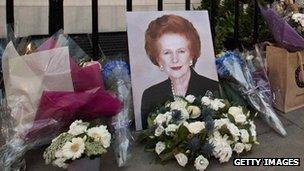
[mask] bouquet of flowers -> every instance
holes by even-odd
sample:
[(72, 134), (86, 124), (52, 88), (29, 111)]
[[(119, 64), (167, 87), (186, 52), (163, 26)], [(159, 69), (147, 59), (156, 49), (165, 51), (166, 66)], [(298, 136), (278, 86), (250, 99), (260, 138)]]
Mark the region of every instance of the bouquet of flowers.
[(291, 3), (291, 1), (277, 1), (272, 4), (272, 8), (266, 9), (260, 6), (261, 12), (266, 21), (268, 26), (272, 33), (277, 43), (289, 51), (298, 51), (304, 49), (304, 8), (303, 4), (297, 3)]
[[(284, 136), (287, 134), (281, 122), (277, 116), (276, 113), (272, 107), (272, 101), (269, 100), (272, 99), (268, 96), (267, 92), (271, 91), (269, 86), (266, 85), (269, 84), (266, 76), (264, 70), (260, 71), (256, 66), (260, 66), (258, 65), (254, 66), (250, 54), (247, 61), (244, 60), (239, 52), (235, 51), (228, 51), (219, 56), (216, 60), (216, 64), (218, 72), (219, 77), (223, 80), (227, 80), (231, 87), (239, 92), (245, 98), (252, 108), (261, 114), (261, 116), (267, 123), (270, 126), (279, 133)], [(262, 75), (265, 78), (261, 78)]]
[(76, 62), (86, 56), (79, 46), (65, 35), (60, 34), (56, 34), (39, 45), (36, 49), (32, 49), (25, 54), (19, 54), (16, 48), (19, 47), (10, 42), (6, 47), (2, 59), (3, 76), (5, 85), (5, 97), (6, 105), (11, 110), (1, 113), (1, 121), (7, 123), (1, 125), (1, 130), (5, 130), (5, 144), (0, 149), (0, 169), (9, 169), (19, 161), (28, 149), (46, 144), (77, 119), (90, 120), (102, 117), (113, 116), (117, 114), (120, 110), (122, 105), (121, 101), (110, 94), (104, 89), (101, 73), (101, 65), (97, 62), (91, 62), (87, 65), (82, 67)]
[(130, 76), (129, 67), (126, 62), (121, 59), (114, 60), (105, 60), (103, 67), (103, 77), (104, 77), (107, 90), (113, 91), (118, 98), (123, 102), (123, 108), (116, 116), (112, 117), (112, 125), (114, 129), (114, 134), (113, 136), (115, 140), (114, 144), (114, 149), (117, 162), (119, 167), (126, 165), (131, 156), (132, 145), (134, 141), (133, 137), (131, 133), (130, 126), (132, 119), (132, 113), (130, 110), (132, 105), (131, 90), (131, 80)]
[(87, 157), (91, 158), (99, 156), (107, 152), (107, 148), (110, 146), (111, 140), (111, 135), (107, 129), (107, 127), (103, 125), (92, 127), (90, 127), (90, 123), (79, 120), (75, 120), (70, 126), (68, 132), (61, 133), (59, 136), (52, 140), (51, 144), (44, 152), (43, 156), (47, 164), (51, 163), (59, 167), (67, 168), (69, 163), (70, 163), (74, 160)]
[(205, 170), (209, 164), (209, 158), (213, 156), (218, 159), (221, 163), (229, 161), (234, 151), (237, 155), (251, 150), (253, 144), (257, 144), (256, 133), (256, 129), (253, 121), (254, 115), (251, 115), (250, 112), (240, 106), (230, 106), (229, 102), (222, 99), (214, 98), (210, 96), (197, 97), (189, 95), (184, 98), (182, 97), (175, 98), (174, 102), (168, 102), (163, 106), (151, 113), (148, 118), (149, 129), (145, 130), (140, 139), (146, 143), (146, 150), (156, 152), (161, 161), (166, 161), (173, 158), (177, 160), (178, 164), (184, 167), (190, 162), (194, 163), (194, 167), (198, 170)]

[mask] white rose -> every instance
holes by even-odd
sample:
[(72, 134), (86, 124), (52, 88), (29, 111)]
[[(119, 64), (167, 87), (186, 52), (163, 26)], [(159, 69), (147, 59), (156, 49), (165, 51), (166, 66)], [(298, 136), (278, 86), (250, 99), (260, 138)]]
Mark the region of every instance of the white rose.
[(234, 141), (238, 141), (239, 137), (237, 136), (240, 136), (240, 132), (237, 126), (236, 127), (233, 123), (229, 123), (228, 125), (227, 123), (227, 128), (233, 137), (234, 139)]
[(154, 124), (160, 125), (165, 122), (166, 122), (167, 118), (168, 117), (164, 114), (158, 114), (156, 118), (154, 120)]
[(212, 101), (210, 106), (211, 108), (212, 109), (216, 111), (220, 108), (219, 107), (216, 102), (214, 102)]
[(214, 100), (218, 100), (218, 104), (219, 108), (224, 108), (225, 107), (225, 103), (222, 103), (224, 102), (220, 99), (216, 99)]
[(164, 142), (159, 141), (156, 145), (155, 150), (158, 155), (164, 150), (165, 150), (165, 146), (166, 147)]
[(195, 96), (191, 95), (187, 95), (185, 99), (190, 103), (193, 103), (195, 99)]
[(252, 146), (251, 144), (245, 144), (245, 149), (247, 152), (251, 150)]
[(223, 125), (229, 125), (227, 124), (231, 123), (229, 119), (227, 118), (221, 118), (223, 119), (218, 119), (214, 120), (214, 126), (216, 129), (220, 129)]
[(296, 22), (300, 21), (302, 17), (302, 14), (300, 13), (295, 13), (292, 15), (292, 19)]
[(185, 120), (189, 119), (189, 115), (188, 111), (184, 108), (182, 109), (181, 110), (183, 120)]
[(214, 110), (216, 111), (221, 108), (225, 107), (225, 104), (220, 101), (222, 100), (218, 99), (213, 99), (215, 100), (211, 101), (211, 103), (210, 107)]
[(207, 167), (209, 165), (209, 161), (202, 155), (200, 155), (195, 159), (195, 163), (194, 165), (196, 169), (200, 171), (204, 171)]
[(162, 135), (162, 134), (164, 131), (165, 130), (163, 126), (159, 125), (155, 131), (155, 134), (153, 134), (157, 137), (161, 135)]
[(175, 155), (175, 157), (179, 165), (183, 167), (188, 163), (188, 159), (186, 155), (182, 153), (179, 153)]
[(236, 115), (240, 115), (243, 114), (242, 108), (233, 106), (229, 108), (228, 113), (234, 116)]
[(68, 133), (76, 136), (81, 134), (85, 132), (87, 129), (87, 125), (83, 124), (82, 120), (77, 120), (75, 121), (70, 125)]
[(241, 137), (241, 141), (244, 143), (248, 143), (249, 141), (249, 134), (247, 130), (243, 129), (240, 130)]
[(256, 131), (256, 127), (254, 123), (253, 122), (252, 120), (250, 123), (250, 131), (252, 136), (257, 136)]
[(234, 151), (239, 154), (242, 153), (245, 147), (246, 146), (242, 143), (236, 143), (233, 150)]
[(188, 129), (190, 133), (195, 134), (199, 133), (200, 132), (205, 128), (205, 123), (203, 122), (198, 121), (190, 123), (185, 122), (184, 125)]
[(242, 123), (246, 122), (246, 116), (243, 114), (239, 114), (241, 115), (237, 115), (233, 116), (236, 123), (244, 124)]
[(172, 118), (172, 113), (171, 112), (167, 112), (164, 114), (166, 117), (166, 125), (168, 125)]
[(201, 101), (203, 105), (209, 106), (211, 103), (211, 101), (209, 97), (208, 97), (205, 96), (201, 98)]
[(201, 113), (201, 111), (199, 107), (190, 105), (190, 106), (187, 107), (187, 110), (190, 115), (190, 118), (194, 119), (199, 117)]
[(225, 146), (227, 147), (222, 148), (219, 154), (219, 159), (220, 163), (227, 162), (228, 162), (232, 155), (232, 150), (230, 146)]
[(303, 18), (299, 21), (301, 25), (303, 28), (304, 26), (304, 19)]
[(178, 126), (174, 124), (169, 124), (165, 130), (166, 134), (166, 135), (170, 135), (170, 133), (175, 132), (178, 128)]
[(177, 100), (173, 102), (170, 104), (170, 106), (172, 110), (175, 109), (180, 110), (185, 108), (187, 104), (187, 102), (183, 100)]

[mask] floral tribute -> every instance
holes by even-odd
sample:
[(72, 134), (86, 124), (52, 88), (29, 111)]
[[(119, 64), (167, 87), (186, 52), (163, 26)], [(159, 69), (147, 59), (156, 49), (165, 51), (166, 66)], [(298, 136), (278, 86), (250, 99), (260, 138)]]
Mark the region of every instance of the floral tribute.
[(240, 106), (230, 106), (229, 102), (224, 100), (206, 96), (200, 97), (189, 95), (184, 98), (182, 97), (175, 98), (174, 102), (168, 102), (163, 106), (157, 109), (149, 115), (148, 120), (149, 127), (141, 136), (141, 141), (145, 143), (147, 151), (151, 151), (157, 154), (161, 161), (166, 161), (175, 158), (179, 165), (183, 167), (190, 163), (194, 163), (194, 167), (198, 170), (205, 170), (209, 164), (210, 157), (216, 157), (221, 163), (228, 162), (231, 157), (234, 153), (238, 155), (242, 153), (246, 153), (252, 149), (252, 145), (258, 144), (256, 136), (256, 127), (253, 121), (254, 116), (248, 111)]
[(111, 135), (107, 129), (107, 127), (103, 125), (92, 127), (88, 127), (91, 125), (87, 122), (83, 122), (82, 120), (75, 120), (70, 126), (68, 132), (64, 132), (54, 139), (53, 139), (51, 144), (44, 152), (43, 156), (47, 164), (51, 163), (59, 167), (66, 168), (68, 167), (68, 164), (77, 159), (87, 157), (91, 158), (99, 156), (107, 152), (106, 150), (110, 145), (111, 139)]

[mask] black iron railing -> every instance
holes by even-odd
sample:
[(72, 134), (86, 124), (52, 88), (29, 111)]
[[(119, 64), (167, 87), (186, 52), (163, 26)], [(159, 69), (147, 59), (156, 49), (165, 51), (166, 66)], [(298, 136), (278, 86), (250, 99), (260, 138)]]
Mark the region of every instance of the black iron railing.
[[(64, 26), (63, 22), (63, 0), (49, 0), (49, 35), (51, 35), (61, 28), (62, 30)], [(98, 19), (98, 0), (92, 0), (92, 55), (94, 60), (98, 59), (99, 55), (99, 43), (98, 22), (103, 22)], [(239, 7), (240, 3), (239, 0), (235, 0), (234, 33), (234, 38), (238, 43), (239, 37), (239, 12), (240, 8)], [(6, 0), (6, 17), (7, 23), (15, 23), (14, 22), (14, 0)], [(215, 31), (215, 25), (216, 25), (214, 16), (216, 16), (217, 8), (216, 10), (215, 0), (208, 0), (211, 6), (210, 17), (211, 23), (211, 29), (213, 38), (214, 40), (216, 36)], [(255, 1), (255, 9), (253, 27), (253, 38), (252, 42), (255, 43), (257, 42), (258, 34), (258, 15), (259, 9), (257, 0), (253, 0)], [(126, 0), (126, 11), (132, 11), (132, 0)], [(163, 8), (163, 0), (157, 0), (157, 10), (162, 12)], [(185, 10), (190, 10), (191, 4), (191, 0), (185, 0)], [(14, 28), (13, 24), (11, 24), (12, 28)], [(268, 2), (271, 3), (271, 0)]]

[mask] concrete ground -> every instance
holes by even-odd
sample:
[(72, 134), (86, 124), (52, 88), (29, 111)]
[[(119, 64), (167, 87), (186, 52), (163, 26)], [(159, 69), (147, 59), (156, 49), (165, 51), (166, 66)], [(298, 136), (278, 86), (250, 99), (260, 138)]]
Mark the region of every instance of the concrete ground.
[[(290, 166), (286, 167), (280, 166), (275, 167), (271, 166), (248, 167), (233, 166), (232, 158), (228, 163), (222, 164), (215, 160), (211, 160), (207, 170), (211, 171), (216, 170), (230, 171), (231, 170), (247, 170), (245, 169), (260, 171), (264, 170), (271, 171), (281, 171), (285, 170), (294, 171), (304, 171), (304, 108), (285, 114), (280, 113), (280, 118), (288, 134), (287, 137), (282, 137), (275, 132), (263, 122), (257, 119), (256, 121), (259, 145), (254, 146), (253, 151), (244, 157), (249, 158), (264, 158), (268, 157), (275, 158), (300, 158), (300, 166)], [(101, 158), (100, 166), (100, 170), (105, 171), (138, 171), (173, 171), (194, 170), (194, 167), (190, 165), (185, 168), (180, 167), (174, 160), (164, 165), (155, 160), (155, 154), (144, 151), (143, 145), (137, 144), (136, 142), (133, 152), (133, 157), (125, 168), (118, 168), (115, 162), (115, 159), (113, 155), (113, 151), (111, 150)], [(59, 171), (62, 170), (51, 165), (45, 165), (42, 156), (42, 148), (37, 150), (32, 150), (26, 154), (26, 170), (31, 171)], [(92, 170), (87, 168), (81, 170)]]

